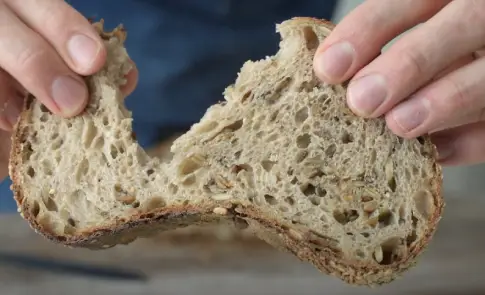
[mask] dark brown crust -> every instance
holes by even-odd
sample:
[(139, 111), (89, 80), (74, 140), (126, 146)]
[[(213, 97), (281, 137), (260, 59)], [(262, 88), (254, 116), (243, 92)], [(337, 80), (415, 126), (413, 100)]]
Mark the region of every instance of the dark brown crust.
[[(299, 238), (292, 234), (287, 226), (277, 223), (252, 207), (244, 207), (234, 204), (209, 202), (201, 206), (195, 207), (189, 205), (162, 209), (157, 211), (133, 215), (129, 221), (115, 221), (110, 225), (91, 229), (72, 236), (60, 236), (37, 222), (36, 218), (32, 216), (28, 203), (23, 201), (24, 197), (22, 185), (22, 176), (18, 168), (22, 166), (22, 148), (29, 131), (28, 124), (31, 113), (31, 105), (35, 98), (28, 94), (20, 119), (14, 128), (9, 169), (10, 175), (13, 182), (12, 190), (21, 213), (35, 231), (50, 240), (67, 246), (100, 249), (106, 248), (119, 244), (125, 244), (134, 241), (137, 237), (151, 234), (187, 225), (201, 223), (209, 223), (222, 218), (237, 219), (245, 219), (249, 224), (257, 223), (256, 230), (260, 232), (260, 237), (277, 248), (285, 250), (292, 253), (300, 259), (311, 263), (324, 273), (332, 274), (351, 284), (375, 286), (390, 282), (414, 264), (418, 255), (422, 253), (432, 238), (442, 214), (444, 204), (441, 193), (442, 174), (441, 167), (433, 160), (437, 154), (436, 149), (429, 139), (425, 138), (425, 145), (433, 151), (429, 161), (433, 161), (435, 176), (432, 189), (435, 205), (435, 211), (430, 219), (428, 229), (422, 238), (411, 250), (408, 256), (390, 265), (368, 265), (343, 259), (334, 251), (329, 248), (319, 252), (315, 251), (308, 237), (303, 236)], [(295, 18), (291, 22), (323, 24), (331, 29), (334, 25), (328, 22), (309, 18)], [(226, 207), (229, 214), (222, 216), (214, 213), (215, 207)], [(124, 32), (117, 31), (118, 37), (124, 39)], [(103, 37), (109, 37), (113, 35), (102, 33)]]

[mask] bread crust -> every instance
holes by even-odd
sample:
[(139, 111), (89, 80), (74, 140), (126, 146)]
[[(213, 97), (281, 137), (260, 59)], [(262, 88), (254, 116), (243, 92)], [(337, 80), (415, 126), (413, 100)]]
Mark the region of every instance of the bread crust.
[[(291, 229), (259, 211), (256, 207), (224, 202), (208, 201), (196, 207), (189, 205), (164, 208), (134, 215), (128, 220), (123, 221), (117, 220), (108, 226), (94, 227), (72, 236), (65, 236), (57, 235), (50, 229), (37, 222), (31, 211), (27, 202), (23, 202), (25, 197), (22, 182), (23, 176), (19, 168), (23, 166), (23, 144), (29, 132), (28, 124), (32, 113), (31, 107), (35, 99), (30, 93), (25, 100), (23, 111), (12, 135), (12, 145), (10, 158), (9, 171), (13, 183), (11, 187), (21, 215), (35, 231), (53, 242), (72, 247), (80, 247), (92, 249), (105, 249), (120, 244), (127, 244), (142, 236), (148, 236), (159, 232), (189, 225), (215, 222), (221, 219), (225, 219), (247, 223), (249, 230), (253, 230), (258, 236), (276, 248), (292, 253), (300, 259), (311, 263), (322, 272), (336, 276), (350, 284), (374, 286), (391, 282), (406, 270), (415, 264), (417, 256), (422, 253), (431, 240), (442, 214), (444, 203), (441, 192), (442, 174), (441, 168), (435, 161), (437, 150), (428, 137), (424, 138), (425, 144), (434, 151), (429, 160), (433, 162), (434, 174), (431, 191), (434, 201), (435, 209), (429, 221), (428, 229), (410, 251), (406, 257), (389, 265), (371, 265), (346, 259), (337, 251), (323, 245), (321, 249), (315, 251), (315, 244), (307, 234), (295, 234)], [(285, 22), (281, 25), (323, 25), (330, 30), (335, 26), (331, 22), (305, 17), (298, 17)], [(121, 27), (110, 33), (99, 31), (103, 38), (114, 36), (124, 41), (125, 33)], [(222, 211), (216, 208), (225, 208)]]

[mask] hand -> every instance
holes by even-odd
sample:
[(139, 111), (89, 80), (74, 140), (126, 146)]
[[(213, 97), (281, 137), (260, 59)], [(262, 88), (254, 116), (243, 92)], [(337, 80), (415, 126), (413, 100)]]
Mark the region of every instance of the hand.
[[(62, 0), (39, 1), (35, 0), (0, 0), (0, 159), (0, 180), (4, 178), (8, 156), (9, 135), (2, 131), (11, 131), (21, 110), (23, 98), (26, 91), (30, 92), (55, 114), (65, 117), (75, 116), (82, 112), (88, 102), (88, 90), (81, 76), (93, 74), (103, 66), (106, 58), (106, 50), (99, 36), (87, 19)], [(128, 82), (123, 91), (128, 95), (135, 87), (137, 75), (136, 70), (129, 73)]]
[[(485, 60), (480, 52), (485, 46), (485, 0), (435, 0), (431, 1), (415, 0), (367, 0), (339, 23), (331, 34), (318, 48), (314, 61), (315, 72), (320, 79), (329, 83), (340, 83), (351, 78), (347, 95), (347, 105), (358, 115), (365, 117), (377, 117), (384, 116), (388, 126), (395, 134), (405, 138), (411, 138), (426, 134), (430, 134), (439, 151), (439, 157), (442, 164), (451, 165), (473, 164), (485, 161)], [(386, 50), (381, 53), (384, 46), (397, 36), (413, 27)]]

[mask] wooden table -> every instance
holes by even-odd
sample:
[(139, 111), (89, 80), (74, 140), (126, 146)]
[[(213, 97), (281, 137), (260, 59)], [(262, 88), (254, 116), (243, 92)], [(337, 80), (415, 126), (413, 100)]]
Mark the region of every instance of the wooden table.
[(321, 274), (311, 266), (298, 261), (288, 254), (276, 252), (263, 243), (246, 236), (230, 239), (223, 236), (213, 239), (207, 236), (182, 233), (142, 240), (129, 245), (102, 251), (93, 251), (78, 249), (70, 249), (50, 243), (34, 233), (19, 216), (0, 216), (0, 253), (14, 253), (23, 255), (48, 258), (52, 261), (69, 261), (94, 266), (113, 267), (117, 270), (146, 276), (146, 281), (115, 280), (98, 277), (94, 278), (68, 272), (54, 273), (12, 265), (4, 262), (0, 267), (0, 279), (1, 293), (10, 295), (40, 293), (83, 295), (106, 294), (254, 294), (331, 294), (340, 295), (364, 294), (466, 295), (485, 294), (485, 213), (485, 204), (464, 197), (449, 199), (445, 214), (435, 239), (417, 266), (396, 282), (375, 290), (347, 286), (338, 280)]

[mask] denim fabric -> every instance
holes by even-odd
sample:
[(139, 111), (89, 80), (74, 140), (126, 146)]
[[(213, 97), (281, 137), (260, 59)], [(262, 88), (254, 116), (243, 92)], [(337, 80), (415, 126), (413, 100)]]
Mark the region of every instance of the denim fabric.
[[(168, 0), (105, 0), (101, 1), (71, 0), (69, 3), (87, 17), (96, 19), (103, 18), (107, 27), (112, 28), (122, 22), (128, 33), (126, 48), (139, 69), (139, 83), (136, 90), (126, 101), (127, 107), (133, 111), (134, 123), (134, 130), (141, 145), (145, 147), (151, 145), (175, 132), (185, 130), (203, 115), (208, 106), (223, 99), (222, 93), (225, 87), (234, 81), (243, 62), (249, 59), (260, 59), (275, 52), (279, 42), (279, 36), (275, 31), (275, 24), (294, 16), (308, 16), (330, 19), (337, 1), (321, 0), (296, 1), (292, 0)], [(0, 210), (2, 210), (6, 199), (12, 199), (5, 183), (0, 189)]]

